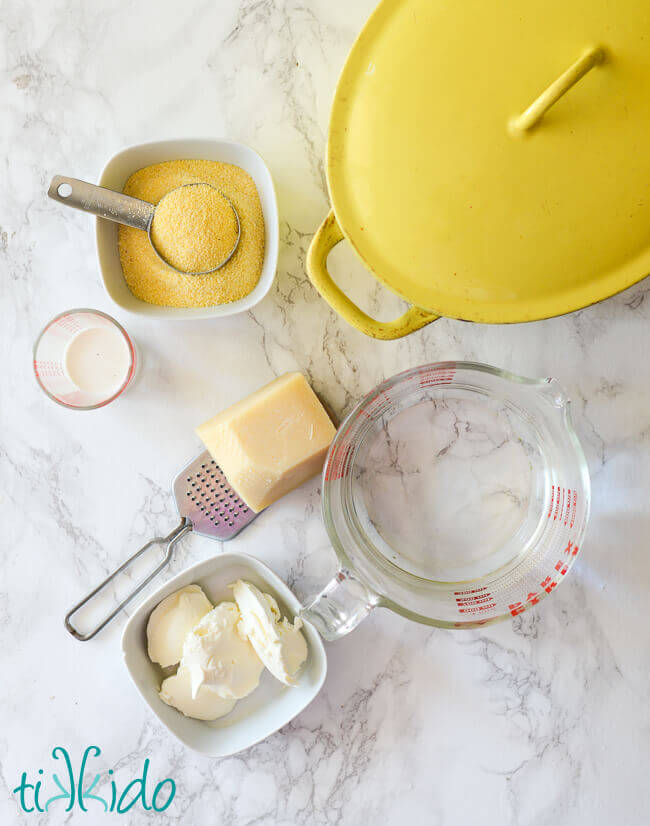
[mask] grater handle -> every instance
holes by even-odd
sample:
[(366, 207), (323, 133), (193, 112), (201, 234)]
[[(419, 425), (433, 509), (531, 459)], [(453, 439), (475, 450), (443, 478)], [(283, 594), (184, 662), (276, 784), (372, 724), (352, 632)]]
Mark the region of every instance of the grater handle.
[[(166, 537), (157, 537), (148, 542), (114, 571), (92, 591), (69, 611), (65, 618), (65, 627), (70, 634), (80, 641), (90, 640), (110, 622), (170, 561), (175, 544), (187, 533), (193, 529), (190, 521), (184, 518), (176, 529)], [(95, 597), (103, 591), (119, 574), (123, 572), (146, 551), (159, 543), (167, 546), (166, 554), (161, 563), (150, 573), (93, 629), (83, 634), (74, 627), (71, 620), (75, 613), (85, 606)]]

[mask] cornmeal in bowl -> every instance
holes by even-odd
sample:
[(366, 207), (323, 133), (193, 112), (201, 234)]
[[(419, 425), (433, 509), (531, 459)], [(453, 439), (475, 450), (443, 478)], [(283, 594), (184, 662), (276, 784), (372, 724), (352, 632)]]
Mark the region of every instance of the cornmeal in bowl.
[(164, 196), (157, 205), (151, 225), (151, 240), (156, 250), (172, 267), (185, 273), (207, 273), (223, 265), (230, 256), (238, 241), (238, 221), (231, 203), (214, 187), (204, 182), (179, 187)]
[(211, 268), (201, 263), (216, 265), (227, 256), (233, 245), (233, 234), (237, 232), (232, 211), (222, 213), (223, 220), (215, 231), (206, 229), (206, 216), (219, 208), (218, 200), (226, 204), (229, 199), (237, 211), (241, 228), (239, 244), (231, 258), (217, 271), (203, 275), (183, 275), (166, 266), (153, 249), (145, 232), (123, 225), (119, 227), (118, 243), (122, 270), (129, 289), (138, 298), (150, 304), (175, 307), (201, 307), (233, 302), (249, 294), (258, 283), (263, 265), (265, 246), (265, 232), (263, 214), (258, 192), (250, 175), (235, 165), (213, 161), (195, 160), (175, 160), (152, 165), (139, 170), (128, 179), (124, 187), (124, 193), (156, 204), (168, 193), (187, 184), (209, 184), (217, 190), (214, 203), (204, 197), (209, 187), (188, 187), (169, 197), (163, 205), (170, 208), (159, 216), (158, 229), (152, 224), (152, 238), (159, 252), (179, 269), (196, 271)]

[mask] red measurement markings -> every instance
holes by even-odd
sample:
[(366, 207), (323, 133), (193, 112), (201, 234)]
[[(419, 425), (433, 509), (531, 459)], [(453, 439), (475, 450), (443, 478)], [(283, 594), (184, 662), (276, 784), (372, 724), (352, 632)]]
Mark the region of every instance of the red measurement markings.
[(481, 588), (454, 592), (455, 597), (459, 613), (474, 613), (484, 611), (496, 607), (496, 605), (490, 592), (485, 588)]
[(78, 321), (75, 317), (71, 316), (65, 316), (62, 318), (58, 319), (52, 329), (56, 330), (58, 328), (72, 332), (75, 332), (81, 329), (80, 325)]
[(491, 594), (487, 593), (486, 594), (474, 597), (467, 597), (463, 598), (459, 597), (456, 597), (456, 601), (458, 605), (471, 604), (478, 604), (487, 602), (492, 599)]
[(571, 495), (570, 508), (569, 514), (567, 522), (565, 522), (570, 528), (574, 527), (577, 505), (577, 492), (574, 490), (570, 491)]
[(351, 445), (341, 444), (330, 457), (328, 461), (325, 473), (325, 481), (331, 481), (341, 479), (344, 475), (344, 467), (352, 447)]
[(359, 412), (370, 420), (376, 418), (391, 406), (392, 400), (388, 394), (382, 391), (377, 393), (365, 403), (364, 408)]
[(564, 525), (567, 527), (570, 520), (572, 504), (573, 499), (575, 491), (568, 489), (567, 491), (566, 500), (564, 505), (563, 520)]
[(575, 489), (568, 488), (553, 485), (547, 517), (550, 520), (563, 522), (564, 525), (571, 528), (574, 526), (577, 506), (577, 493)]
[(325, 470), (325, 480), (330, 481), (337, 480), (343, 477), (345, 464), (353, 446), (347, 439), (347, 438), (355, 423), (351, 422), (341, 436), (342, 440), (333, 453), (329, 456)]
[(523, 605), (522, 602), (517, 602), (509, 605), (509, 610), (512, 616), (516, 616), (526, 610), (527, 605)]
[(549, 506), (549, 510), (547, 514), (547, 519), (550, 519), (552, 514), (554, 502), (556, 493), (555, 495), (556, 488), (554, 484), (552, 487), (550, 502)]
[(60, 362), (49, 360), (34, 360), (34, 367), (39, 376), (44, 377), (59, 377), (64, 375)]
[(458, 607), (459, 613), (464, 614), (471, 613), (475, 613), (495, 608), (497, 603), (491, 601), (489, 604), (473, 606), (463, 607)]
[(567, 573), (568, 567), (568, 563), (559, 559), (555, 566), (555, 570), (563, 576)]
[(547, 576), (540, 584), (540, 586), (545, 592), (550, 594), (555, 587), (557, 587), (558, 582), (554, 580), (551, 576)]
[(517, 602), (509, 605), (508, 608), (513, 617), (521, 613), (529, 607), (535, 605), (539, 602), (541, 597), (538, 592), (529, 592), (526, 598), (525, 602)]
[(564, 488), (556, 487), (556, 493), (555, 502), (553, 510), (553, 521), (557, 521), (558, 513), (560, 506), (560, 497), (564, 498)]
[[(526, 599), (523, 603), (521, 601), (510, 604), (508, 608), (512, 616), (516, 616), (526, 610), (529, 606), (536, 605), (539, 601), (541, 597), (538, 592), (529, 592)], [(549, 593), (557, 586), (557, 582), (550, 577), (546, 577), (540, 584), (541, 589)]]
[[(525, 602), (517, 602), (513, 603), (508, 606), (510, 612), (514, 617), (523, 612), (526, 608), (539, 602), (540, 596), (539, 592), (529, 592)], [(549, 594), (558, 586), (558, 580), (554, 579), (554, 574), (544, 577), (540, 584), (539, 588)], [(569, 564), (568, 560), (559, 559), (555, 564), (554, 569), (561, 577), (565, 576), (568, 570)], [(567, 546), (563, 553), (573, 556), (577, 555), (579, 550), (578, 546), (571, 541), (568, 541)]]
[(564, 548), (564, 553), (572, 556), (576, 556), (579, 551), (579, 547), (570, 540), (569, 540), (565, 549)]
[(453, 380), (456, 371), (455, 368), (443, 366), (440, 367), (430, 368), (419, 375), (419, 384), (422, 388), (441, 385), (447, 385)]

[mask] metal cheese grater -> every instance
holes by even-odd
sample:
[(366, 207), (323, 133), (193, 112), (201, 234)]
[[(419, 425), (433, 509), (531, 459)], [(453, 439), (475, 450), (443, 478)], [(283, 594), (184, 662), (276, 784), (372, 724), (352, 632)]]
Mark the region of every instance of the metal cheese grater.
[[(91, 639), (111, 621), (170, 561), (175, 544), (186, 534), (193, 530), (202, 535), (222, 541), (232, 539), (258, 515), (246, 505), (233, 489), (222, 470), (212, 458), (208, 451), (204, 451), (178, 474), (173, 481), (173, 489), (181, 522), (168, 536), (154, 538), (137, 551), (82, 600), (72, 608), (65, 618), (65, 627), (77, 640), (84, 641)], [(74, 627), (71, 621), (74, 614), (102, 592), (119, 574), (123, 572), (145, 552), (156, 545), (166, 546), (166, 554), (161, 563), (150, 573), (92, 630), (83, 634)]]

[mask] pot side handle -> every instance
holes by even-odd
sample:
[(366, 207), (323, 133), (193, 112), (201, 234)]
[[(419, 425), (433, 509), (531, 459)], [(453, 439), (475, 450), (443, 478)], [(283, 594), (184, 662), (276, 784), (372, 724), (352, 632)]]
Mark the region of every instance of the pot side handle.
[(333, 281), (327, 269), (326, 264), (329, 253), (344, 237), (333, 211), (330, 211), (313, 238), (308, 251), (307, 260), (307, 272), (312, 283), (322, 297), (347, 323), (369, 336), (380, 340), (391, 340), (403, 337), (437, 320), (438, 316), (412, 306), (401, 316), (391, 322), (381, 322), (369, 316), (353, 303)]
[(318, 595), (311, 597), (301, 609), (300, 616), (311, 623), (325, 640), (333, 641), (353, 630), (379, 603), (380, 599), (378, 595), (371, 591), (348, 570), (341, 568), (334, 577)]

